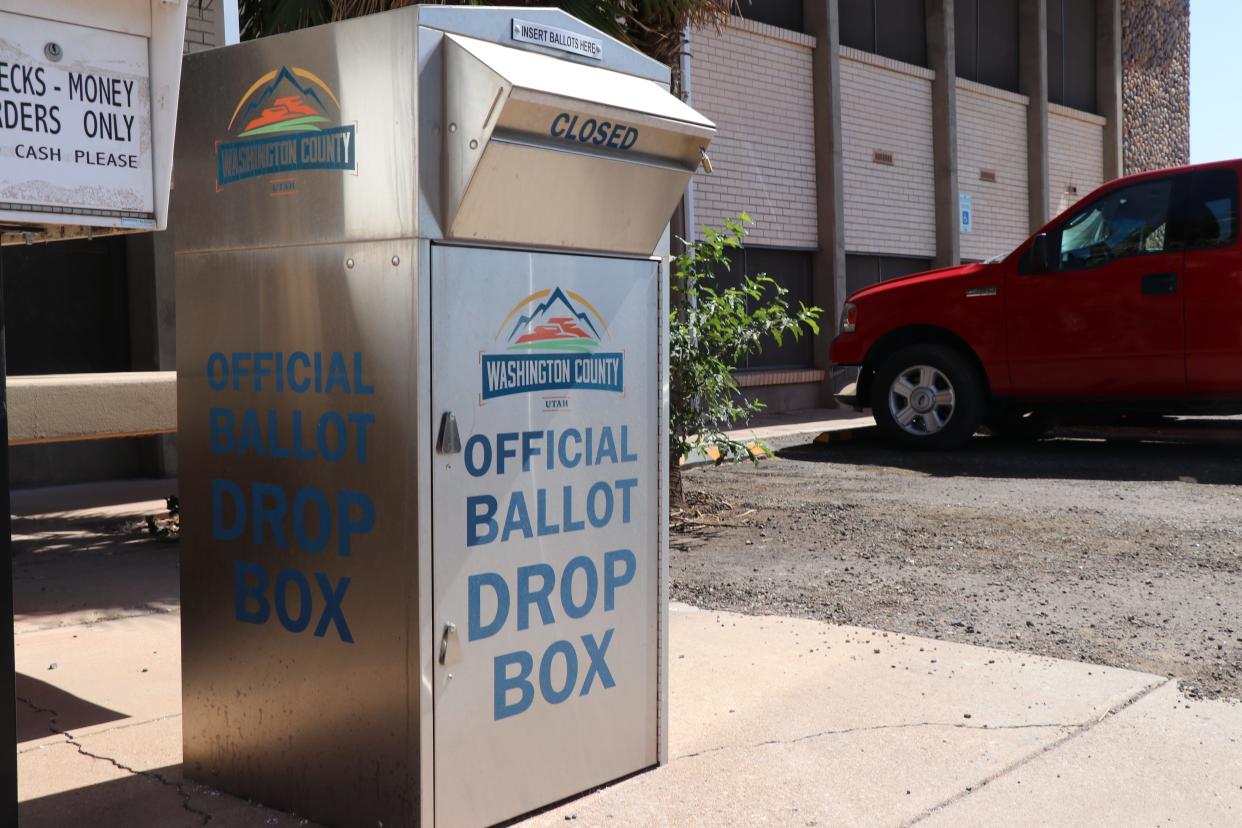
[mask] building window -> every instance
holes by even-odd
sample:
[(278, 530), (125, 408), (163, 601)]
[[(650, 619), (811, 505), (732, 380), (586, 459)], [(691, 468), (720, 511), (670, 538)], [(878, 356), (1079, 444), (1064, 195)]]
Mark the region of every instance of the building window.
[(738, 0), (735, 9), (743, 18), (798, 32), (804, 32), (803, 0)]
[(927, 66), (926, 29), (924, 0), (838, 0), (841, 45), (877, 54), (907, 63), (923, 66)]
[(1072, 0), (1047, 0), (1047, 49), (1049, 102), (1092, 113), (1097, 111), (1096, 86), (1096, 4)]
[(956, 72), (958, 77), (1014, 92), (1019, 91), (1019, 23), (1018, 0), (955, 0), (954, 8), (955, 22)]
[(896, 277), (925, 271), (931, 269), (931, 260), (923, 258), (886, 256), (865, 254), (846, 254), (846, 281), (847, 295), (873, 284)]
[[(788, 291), (784, 298), (794, 310), (801, 303), (811, 307), (814, 303), (812, 292), (812, 253), (803, 251), (748, 246), (733, 253), (728, 271), (717, 273), (719, 289), (739, 286), (742, 274), (769, 276)], [(807, 331), (801, 338), (786, 336), (780, 345), (770, 338), (764, 342), (761, 352), (750, 357), (741, 370), (767, 370), (811, 367), (814, 363), (812, 338)]]

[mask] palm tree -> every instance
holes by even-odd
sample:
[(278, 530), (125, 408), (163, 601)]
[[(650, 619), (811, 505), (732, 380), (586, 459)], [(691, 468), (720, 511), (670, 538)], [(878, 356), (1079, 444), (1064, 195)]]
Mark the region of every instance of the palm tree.
[[(672, 64), (684, 49), (687, 26), (717, 26), (745, 0), (499, 0), (493, 3), (482, 0), (429, 0), (447, 5), (498, 5), (557, 6), (599, 30), (633, 46), (664, 63)], [(417, 0), (239, 0), (242, 37), (248, 39), (416, 4)]]

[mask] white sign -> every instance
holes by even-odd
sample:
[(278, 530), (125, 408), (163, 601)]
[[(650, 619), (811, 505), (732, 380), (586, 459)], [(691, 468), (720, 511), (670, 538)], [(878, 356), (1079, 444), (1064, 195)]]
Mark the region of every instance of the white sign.
[(960, 232), (963, 234), (971, 234), (973, 231), (973, 214), (972, 195), (965, 193), (961, 193), (959, 197), (960, 209)]
[(603, 48), (602, 41), (584, 36), (568, 30), (529, 22), (514, 18), (512, 22), (512, 39), (516, 41), (540, 45), (583, 56), (596, 60), (602, 60)]
[(135, 225), (153, 225), (154, 201), (148, 55), (147, 38), (0, 11), (0, 167), (0, 211), (115, 216)]

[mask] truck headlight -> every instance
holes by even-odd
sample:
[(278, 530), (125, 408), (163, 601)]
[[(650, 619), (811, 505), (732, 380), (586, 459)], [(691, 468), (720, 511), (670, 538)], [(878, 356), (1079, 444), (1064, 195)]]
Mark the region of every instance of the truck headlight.
[(854, 333), (857, 319), (857, 307), (854, 303), (846, 302), (843, 307), (840, 322), (840, 332), (845, 333)]

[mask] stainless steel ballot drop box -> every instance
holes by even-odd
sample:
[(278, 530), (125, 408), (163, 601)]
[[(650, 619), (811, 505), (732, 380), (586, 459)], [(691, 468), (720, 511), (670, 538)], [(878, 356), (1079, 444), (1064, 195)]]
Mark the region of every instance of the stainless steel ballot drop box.
[(184, 760), (187, 776), (320, 822), (356, 825), (483, 825), (505, 820), (661, 762), (666, 748), (667, 464), (666, 223), (714, 132), (712, 124), (668, 92), (668, 68), (557, 10), (410, 7), (188, 56), (184, 66), (174, 183), (181, 474)]

